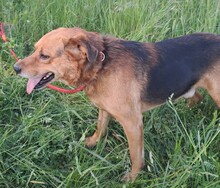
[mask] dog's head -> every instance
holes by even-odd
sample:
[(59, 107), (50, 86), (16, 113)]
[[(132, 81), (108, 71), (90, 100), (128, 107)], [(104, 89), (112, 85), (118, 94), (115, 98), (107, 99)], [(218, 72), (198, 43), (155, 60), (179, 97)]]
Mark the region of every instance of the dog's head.
[(85, 69), (91, 69), (91, 67), (95, 66), (96, 62), (99, 61), (99, 54), (103, 49), (102, 38), (99, 34), (92, 32), (88, 32), (82, 29), (78, 28), (59, 28), (48, 33), (41, 38), (35, 45), (35, 51), (29, 56), (23, 59), (18, 61), (14, 66), (16, 73), (24, 77), (28, 78), (27, 88), (26, 89), (29, 94), (35, 89), (44, 88), (48, 84), (52, 82), (57, 80), (69, 85), (77, 85), (83, 74)]

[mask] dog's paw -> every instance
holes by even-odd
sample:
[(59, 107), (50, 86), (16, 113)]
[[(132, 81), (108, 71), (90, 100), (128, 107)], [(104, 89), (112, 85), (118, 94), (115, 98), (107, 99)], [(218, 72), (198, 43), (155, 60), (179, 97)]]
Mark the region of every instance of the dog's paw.
[(89, 136), (91, 137), (87, 137), (85, 140), (85, 145), (88, 147), (94, 147), (97, 143), (97, 139), (93, 136)]
[(127, 173), (121, 178), (122, 183), (123, 182), (129, 182), (133, 183), (135, 180), (137, 176), (137, 174)]

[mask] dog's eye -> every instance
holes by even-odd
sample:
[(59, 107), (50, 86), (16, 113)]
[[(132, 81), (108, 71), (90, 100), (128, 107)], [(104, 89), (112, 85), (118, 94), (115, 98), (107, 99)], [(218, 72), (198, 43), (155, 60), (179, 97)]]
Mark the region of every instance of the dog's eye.
[(40, 59), (45, 60), (46, 60), (50, 58), (50, 56), (44, 54), (40, 54)]

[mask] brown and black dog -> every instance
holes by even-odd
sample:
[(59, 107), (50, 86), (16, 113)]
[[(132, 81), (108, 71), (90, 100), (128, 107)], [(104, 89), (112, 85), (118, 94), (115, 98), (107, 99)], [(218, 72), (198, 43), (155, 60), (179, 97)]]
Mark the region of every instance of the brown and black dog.
[(96, 105), (99, 109), (99, 114), (97, 128), (94, 134), (86, 139), (86, 146), (95, 146), (100, 137), (105, 134), (109, 119), (112, 115), (122, 126), (128, 139), (129, 148), (132, 164), (132, 169), (125, 179), (133, 181), (144, 165), (144, 156), (143, 127), (142, 114), (143, 112), (154, 108), (162, 104), (172, 95), (174, 99), (182, 97), (190, 99), (190, 104), (200, 101), (202, 98), (196, 89), (201, 88), (205, 88), (220, 108), (220, 36), (206, 33), (200, 33), (188, 35), (155, 43), (144, 43), (124, 40), (108, 36), (104, 36), (94, 32), (89, 32), (79, 28), (59, 28), (48, 33), (39, 40), (35, 46), (35, 52), (31, 55), (17, 62), (14, 66), (15, 71), (22, 76), (28, 78), (27, 88), (27, 92), (31, 93), (33, 89), (43, 88), (52, 82), (57, 80), (71, 86), (85, 86), (84, 91), (92, 103)]

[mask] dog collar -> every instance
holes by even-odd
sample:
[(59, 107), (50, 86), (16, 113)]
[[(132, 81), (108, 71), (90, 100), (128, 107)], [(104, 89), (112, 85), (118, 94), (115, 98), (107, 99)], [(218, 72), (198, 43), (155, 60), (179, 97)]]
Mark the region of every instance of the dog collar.
[(99, 53), (101, 63), (102, 62), (104, 61), (106, 56), (105, 55), (101, 50)]

